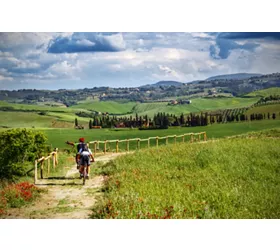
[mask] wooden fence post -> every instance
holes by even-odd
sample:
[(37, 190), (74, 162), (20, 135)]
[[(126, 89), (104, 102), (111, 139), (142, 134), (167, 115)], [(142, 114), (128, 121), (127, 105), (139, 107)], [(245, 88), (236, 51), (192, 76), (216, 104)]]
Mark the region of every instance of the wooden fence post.
[(53, 164), (53, 168), (56, 168), (55, 159), (55, 153), (53, 153), (52, 156)]
[(117, 139), (116, 144), (116, 153), (118, 153), (119, 148), (118, 143), (119, 145), (119, 141)]
[(126, 151), (129, 152), (129, 139), (127, 139), (126, 142)]
[(58, 148), (55, 149), (56, 153), (56, 166), (58, 163)]
[(58, 152), (56, 148), (55, 159), (56, 167), (58, 164)]
[(156, 147), (158, 147), (158, 135), (156, 138)]
[(49, 157), (47, 161), (48, 175), (49, 177), (50, 169), (50, 154)]
[(43, 170), (44, 164), (44, 160), (42, 160), (40, 166), (40, 176), (42, 180), (43, 178)]
[(94, 157), (96, 154), (97, 142), (94, 142)]
[(104, 144), (104, 154), (106, 154), (106, 145), (107, 141), (105, 139)]
[(137, 149), (140, 149), (140, 139), (138, 139), (137, 142)]
[(184, 142), (185, 138), (184, 134), (182, 137), (182, 142)]
[(207, 141), (207, 136), (205, 131), (204, 134), (204, 141)]
[(36, 184), (37, 180), (37, 160), (35, 160), (34, 169), (34, 184)]
[(198, 142), (200, 142), (200, 140), (201, 134), (199, 132), (198, 138)]
[(191, 134), (191, 143), (193, 143), (194, 137), (193, 139), (193, 134)]
[(168, 137), (166, 137), (166, 146), (168, 143)]
[(176, 140), (177, 136), (175, 134), (174, 139), (174, 144), (176, 144)]

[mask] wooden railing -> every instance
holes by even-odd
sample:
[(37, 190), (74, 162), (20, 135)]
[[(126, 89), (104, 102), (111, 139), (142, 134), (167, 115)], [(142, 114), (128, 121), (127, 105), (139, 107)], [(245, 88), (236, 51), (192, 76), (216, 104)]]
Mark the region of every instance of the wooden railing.
[(53, 152), (49, 153), (50, 154), (46, 157), (42, 157), (39, 159), (35, 160), (34, 166), (35, 166), (34, 172), (35, 170), (34, 177), (34, 184), (36, 184), (38, 178), (37, 175), (38, 163), (40, 166), (40, 178), (43, 179), (44, 177), (44, 167), (46, 160), (47, 162), (47, 172), (49, 176), (51, 164), (50, 163), (51, 158), (52, 160), (52, 164), (53, 168), (57, 168), (56, 167), (58, 163), (58, 149), (56, 148)]
[(206, 132), (202, 132), (198, 133), (190, 133), (179, 135), (172, 135), (161, 137), (150, 137), (145, 139), (137, 138), (128, 139), (120, 140), (113, 140), (97, 141), (93, 141), (89, 142), (89, 144), (93, 144), (93, 152), (95, 156), (97, 153), (97, 149), (100, 149), (100, 144), (104, 144), (103, 151), (105, 155), (108, 150), (107, 144), (111, 143), (115, 143), (115, 152), (118, 153), (119, 151), (119, 144), (122, 143), (126, 143), (125, 150), (127, 152), (129, 152), (130, 146), (130, 142), (136, 141), (136, 149), (140, 149), (140, 143), (143, 142), (147, 142), (147, 147), (150, 147), (151, 143), (151, 140), (155, 140), (155, 144), (157, 148), (159, 145), (159, 140), (165, 139), (165, 144), (167, 145), (169, 141), (168, 138), (173, 138), (173, 141), (175, 145), (178, 141), (179, 142), (178, 138), (182, 138), (180, 142), (186, 142), (185, 138), (186, 136), (190, 136), (190, 140), (189, 140), (192, 144), (195, 140), (196, 141), (200, 142), (202, 138), (201, 139), (201, 135), (203, 135), (203, 141), (207, 141), (207, 137)]

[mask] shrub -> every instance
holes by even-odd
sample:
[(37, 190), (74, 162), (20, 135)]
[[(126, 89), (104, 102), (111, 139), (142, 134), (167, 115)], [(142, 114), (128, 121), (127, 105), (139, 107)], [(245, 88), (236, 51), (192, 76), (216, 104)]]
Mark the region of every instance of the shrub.
[(41, 157), (43, 153), (47, 150), (46, 142), (47, 138), (43, 133), (36, 131), (29, 130), (23, 129), (12, 129), (0, 133), (0, 146), (1, 150), (0, 155), (0, 180), (6, 179), (13, 180), (15, 176), (22, 176), (25, 172), (26, 163), (29, 161), (33, 161), (37, 158)]

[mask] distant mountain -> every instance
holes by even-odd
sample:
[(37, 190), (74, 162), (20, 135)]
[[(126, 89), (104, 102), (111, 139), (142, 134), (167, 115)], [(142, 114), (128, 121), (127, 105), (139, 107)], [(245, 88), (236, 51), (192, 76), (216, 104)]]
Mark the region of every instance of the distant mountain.
[(217, 80), (240, 80), (247, 79), (253, 77), (257, 77), (262, 76), (262, 74), (252, 73), (236, 73), (238, 74), (234, 74), (220, 75), (214, 76), (206, 79), (206, 81)]
[(154, 84), (150, 84), (142, 86), (140, 87), (153, 87), (168, 86), (182, 86), (183, 84), (182, 82), (172, 81), (160, 81)]

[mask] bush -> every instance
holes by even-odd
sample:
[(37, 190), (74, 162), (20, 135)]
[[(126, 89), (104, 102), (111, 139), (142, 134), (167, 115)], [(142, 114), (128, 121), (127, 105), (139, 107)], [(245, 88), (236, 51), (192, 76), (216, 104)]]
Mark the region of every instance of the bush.
[(0, 146), (1, 150), (0, 155), (0, 181), (5, 179), (10, 180), (14, 180), (14, 176), (21, 176), (25, 174), (25, 169), (27, 161), (33, 161), (37, 158), (41, 157), (45, 151), (47, 151), (46, 141), (47, 139), (45, 135), (41, 132), (23, 129), (12, 129), (0, 133)]

